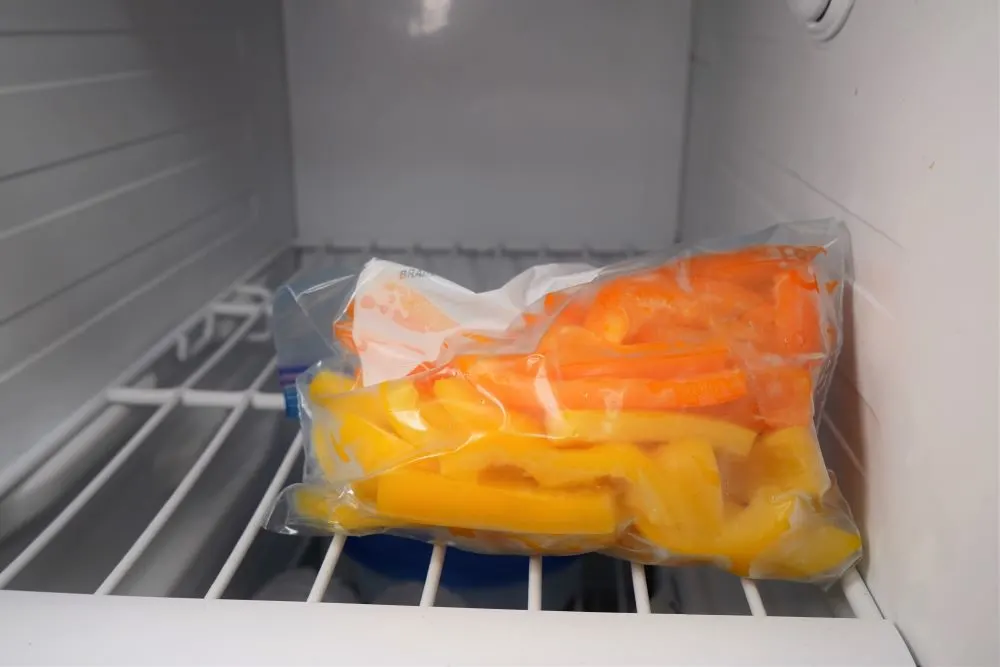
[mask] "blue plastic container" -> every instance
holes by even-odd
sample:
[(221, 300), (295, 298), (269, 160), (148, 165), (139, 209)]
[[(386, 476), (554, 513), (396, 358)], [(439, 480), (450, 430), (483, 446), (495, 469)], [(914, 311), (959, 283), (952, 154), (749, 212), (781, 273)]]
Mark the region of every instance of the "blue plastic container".
[[(495, 602), (481, 605), (476, 602), (477, 598), (513, 599), (511, 607), (523, 607), (528, 577), (528, 557), (518, 556), (483, 555), (452, 548), (447, 551), (442, 570), (440, 586), (465, 599), (473, 606), (508, 606)], [(407, 538), (385, 535), (350, 538), (344, 546), (344, 554), (355, 563), (387, 580), (395, 582), (424, 582), (433, 545)], [(545, 557), (543, 561), (543, 585), (550, 586), (547, 598), (558, 607), (569, 594), (566, 589), (573, 589), (571, 568), (579, 563), (579, 557)]]

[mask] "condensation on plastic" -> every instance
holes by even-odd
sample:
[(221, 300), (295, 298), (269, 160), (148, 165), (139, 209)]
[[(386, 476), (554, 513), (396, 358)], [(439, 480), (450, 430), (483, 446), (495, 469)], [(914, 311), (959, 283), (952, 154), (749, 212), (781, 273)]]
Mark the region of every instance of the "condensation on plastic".
[[(360, 279), (317, 283), (325, 301), (342, 304), (336, 316), (315, 320), (332, 352), (297, 378), (303, 428), (308, 437), (304, 482), (283, 491), (268, 526), (286, 532), (392, 533), (487, 553), (566, 555), (599, 550), (647, 564), (711, 563), (743, 577), (832, 582), (861, 556), (861, 540), (848, 508), (824, 464), (814, 427), (842, 341), (842, 293), (849, 271), (849, 239), (842, 223), (823, 221), (776, 226), (755, 235), (707, 243), (642, 257), (595, 271), (573, 267), (567, 288), (544, 293), (500, 326), (464, 322), (456, 302), (467, 305), (484, 295), (441, 292), (442, 281), (419, 271), (396, 271), (392, 301), (373, 299), (366, 276), (384, 266), (370, 261)], [(517, 305), (527, 283), (516, 278), (496, 292)], [(388, 316), (397, 326), (372, 326)], [(366, 308), (375, 319), (360, 326)]]

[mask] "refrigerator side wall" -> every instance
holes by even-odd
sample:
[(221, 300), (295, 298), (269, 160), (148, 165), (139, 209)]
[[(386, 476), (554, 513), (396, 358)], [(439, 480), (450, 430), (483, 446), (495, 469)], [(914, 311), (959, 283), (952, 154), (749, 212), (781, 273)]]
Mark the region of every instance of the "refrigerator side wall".
[(958, 2), (858, 1), (840, 35), (820, 46), (796, 23), (783, 0), (761, 2), (701, 2), (696, 17), (689, 134), (684, 183), (683, 232), (689, 238), (743, 231), (783, 220), (836, 216), (851, 227), (857, 275), (847, 305), (848, 339), (826, 411), (823, 446), (866, 530), (867, 552), (863, 570), (884, 614), (898, 625), (919, 660), (925, 664), (997, 664), (997, 581), (998, 77), (996, 0)]
[(139, 355), (154, 341), (252, 264), (270, 245), (293, 234), (289, 148), (284, 96), (283, 50), (280, 5), (270, 0), (206, 2), (166, 0), (129, 3), (110, 0), (11, 0), (0, 5), (0, 285), (0, 469), (6, 467)]
[(561, 0), (354, 2), (343, 0), (294, 0), (285, 4), (299, 221), (302, 236), (311, 242), (447, 245), (451, 244), (574, 247), (663, 246), (673, 240), (676, 227), (689, 50), (691, 0)]

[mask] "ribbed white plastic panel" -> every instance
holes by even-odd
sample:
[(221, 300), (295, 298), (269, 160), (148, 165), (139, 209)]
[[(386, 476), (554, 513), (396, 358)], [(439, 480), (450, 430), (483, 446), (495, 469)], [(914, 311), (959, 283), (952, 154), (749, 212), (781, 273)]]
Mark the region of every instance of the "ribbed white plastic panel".
[(998, 302), (998, 3), (994, 0), (915, 2), (908, 0), (857, 0), (841, 33), (827, 44), (814, 41), (781, 0), (697, 2), (683, 205), (685, 239), (742, 233), (781, 221), (832, 217), (844, 220), (851, 231), (856, 276), (845, 297), (847, 339), (827, 401), (822, 441), (863, 530), (868, 557), (862, 566), (885, 616), (896, 621), (918, 659), (927, 664), (999, 664), (998, 605)]
[(275, 243), (285, 243), (294, 235), (280, 3), (276, 0), (140, 0), (5, 0), (0, 3), (0, 293), (0, 481), (17, 476), (29, 462), (21, 459), (27, 446), (64, 419), (187, 314), (228, 283)]
[[(202, 385), (246, 341), (264, 339), (268, 290), (259, 283), (239, 282), (178, 326), (90, 402), (88, 411), (34, 447), (49, 451), (65, 444), (65, 437), (101, 414), (107, 406), (147, 407), (153, 410), (131, 437), (0, 572), (0, 588), (13, 586), (21, 591), (0, 591), (0, 617), (8, 619), (0, 629), (0, 656), (21, 663), (99, 659), (137, 663), (161, 661), (208, 662), (282, 661), (296, 664), (331, 659), (330, 647), (318, 640), (320, 628), (338, 628), (336, 661), (349, 664), (397, 661), (410, 663), (469, 662), (492, 664), (533, 661), (560, 663), (761, 664), (912, 665), (906, 648), (892, 624), (883, 620), (857, 572), (851, 569), (838, 589), (846, 603), (846, 618), (792, 618), (770, 608), (753, 581), (742, 582), (749, 615), (742, 617), (707, 615), (656, 615), (648, 590), (647, 569), (633, 565), (626, 576), (629, 614), (542, 613), (543, 579), (542, 558), (528, 559), (524, 612), (424, 609), (434, 606), (447, 549), (437, 544), (429, 561), (418, 608), (309, 604), (320, 602), (338, 568), (347, 537), (338, 534), (328, 545), (305, 602), (289, 605), (223, 600), (208, 603), (135, 597), (122, 585), (149, 567), (164, 531), (188, 500), (243, 417), (250, 412), (283, 410), (281, 394), (261, 390), (274, 373), (274, 360), (258, 365), (241, 390), (212, 389)], [(210, 438), (167, 494), (162, 494), (146, 523), (91, 589), (94, 594), (79, 596), (25, 592), (24, 573), (94, 501), (117, 472), (127, 466), (158, 426), (185, 408), (223, 409), (226, 416), (218, 420)], [(583, 259), (595, 251), (380, 247), (378, 253), (405, 256), (409, 262), (480, 286), (505, 279), (527, 264), (557, 257)], [(259, 533), (271, 503), (297, 463), (303, 441), (299, 435), (281, 447), (267, 484), (202, 596), (211, 600), (223, 597)], [(208, 355), (173, 386), (144, 386), (144, 379), (166, 351), (183, 359), (198, 358), (216, 326), (229, 317), (240, 318)], [(333, 248), (306, 253), (312, 261), (334, 260), (345, 271), (360, 265), (373, 248)], [(219, 531), (233, 519), (222, 515), (212, 526)], [(52, 627), (60, 628), (59, 641), (52, 641)], [(392, 628), (394, 642), (385, 641), (386, 628)]]
[(691, 0), (500, 0), (416, 0), (361, 2), (350, 0), (290, 0), (285, 8), (299, 236), (310, 242), (362, 243), (374, 237), (399, 243), (458, 242), (469, 244), (590, 244), (597, 247), (622, 247), (623, 239), (640, 247), (660, 247), (674, 240), (677, 226), (689, 56)]

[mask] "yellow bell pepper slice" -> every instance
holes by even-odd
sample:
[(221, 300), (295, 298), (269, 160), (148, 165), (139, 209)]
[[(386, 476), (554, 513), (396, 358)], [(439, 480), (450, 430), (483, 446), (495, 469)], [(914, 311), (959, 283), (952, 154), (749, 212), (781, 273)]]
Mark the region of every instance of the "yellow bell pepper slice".
[(411, 380), (385, 382), (380, 388), (388, 418), (392, 428), (399, 437), (420, 448), (429, 451), (440, 450), (450, 443), (452, 448), (468, 439), (468, 432), (454, 423), (450, 429), (445, 427), (452, 421), (439, 402), (422, 400), (416, 387)]
[(316, 373), (309, 385), (309, 395), (311, 399), (320, 398), (337, 395), (351, 391), (355, 388), (355, 379), (344, 374), (324, 369)]
[(376, 389), (355, 389), (354, 379), (342, 374), (322, 369), (313, 378), (308, 387), (308, 401), (315, 407), (311, 411), (315, 419), (320, 414), (325, 413), (335, 416), (347, 413), (353, 413), (361, 416), (377, 425), (387, 427), (389, 422), (384, 403)]
[(718, 450), (742, 457), (749, 454), (757, 434), (750, 429), (717, 419), (681, 413), (652, 411), (627, 411), (615, 412), (599, 411), (563, 411), (549, 419), (548, 428), (550, 436), (588, 442), (605, 442), (614, 441), (663, 443), (686, 438), (695, 438), (707, 440)]
[[(312, 427), (311, 451), (326, 480), (339, 485), (353, 479), (350, 487), (358, 498), (365, 502), (374, 502), (378, 479), (370, 474), (406, 462), (416, 455), (413, 447), (398, 439), (394, 435), (356, 415), (346, 415), (340, 420), (346, 423), (346, 439), (343, 424), (337, 436), (334, 429), (327, 425), (327, 420), (315, 422)], [(415, 465), (437, 467), (435, 462), (415, 461)], [(352, 469), (352, 461), (356, 462), (364, 478), (360, 478), (357, 468)]]
[[(610, 478), (636, 485), (641, 479), (647, 458), (631, 443), (614, 442), (598, 444), (592, 447), (579, 449), (540, 449), (536, 446), (535, 456), (528, 455), (521, 458), (527, 463), (522, 464), (523, 469), (543, 487), (556, 487), (586, 485), (596, 482), (603, 478)], [(511, 465), (519, 465), (512, 461)]]
[(433, 390), (435, 396), (444, 410), (453, 421), (473, 433), (481, 433), (502, 430), (525, 434), (545, 434), (544, 426), (538, 421), (522, 413), (514, 411), (501, 405), (488, 395), (479, 391), (473, 383), (462, 377), (441, 378), (434, 383)]
[(626, 503), (635, 516), (636, 529), (650, 541), (673, 552), (687, 554), (710, 554), (723, 525), (723, 498), (720, 474), (712, 444), (704, 439), (686, 438), (658, 447), (651, 457), (651, 466), (646, 469), (646, 483), (632, 486), (626, 495)]
[(824, 521), (821, 516), (803, 526), (797, 526), (759, 557), (751, 565), (751, 573), (761, 576), (806, 579), (824, 575), (839, 575), (860, 553), (862, 542), (857, 532), (845, 530)]
[(815, 498), (821, 497), (830, 487), (831, 481), (823, 460), (819, 445), (810, 426), (793, 426), (762, 435), (755, 443), (740, 473), (746, 480), (752, 493), (757, 490), (769, 489), (773, 492), (799, 492)]
[(350, 460), (343, 448), (339, 446), (339, 442), (333, 436), (332, 430), (324, 421), (314, 421), (311, 431), (311, 451), (324, 476), (331, 481), (342, 479), (343, 468)]
[(357, 463), (365, 475), (372, 475), (410, 461), (421, 453), (415, 446), (356, 414), (341, 415), (339, 435), (335, 437), (336, 442), (349, 459)]
[(726, 518), (720, 535), (714, 546), (714, 552), (730, 561), (730, 571), (741, 576), (747, 576), (754, 560), (767, 549), (776, 543), (790, 530), (792, 514), (802, 501), (793, 496), (780, 497), (764, 493), (760, 493), (753, 498), (749, 505)]
[(615, 532), (617, 525), (615, 502), (611, 491), (575, 492), (521, 488), (510, 486), (487, 486), (403, 467), (380, 476), (376, 505), (378, 513), (394, 519), (425, 525), (534, 534), (561, 535), (607, 535)]
[(585, 485), (603, 478), (619, 479), (631, 483), (637, 483), (648, 460), (635, 446), (628, 443), (603, 443), (582, 449), (558, 449), (547, 447), (543, 438), (496, 432), (484, 435), (456, 451), (437, 457), (443, 475), (458, 479), (476, 479), (480, 473), (492, 467), (510, 466), (518, 468), (544, 488)]

